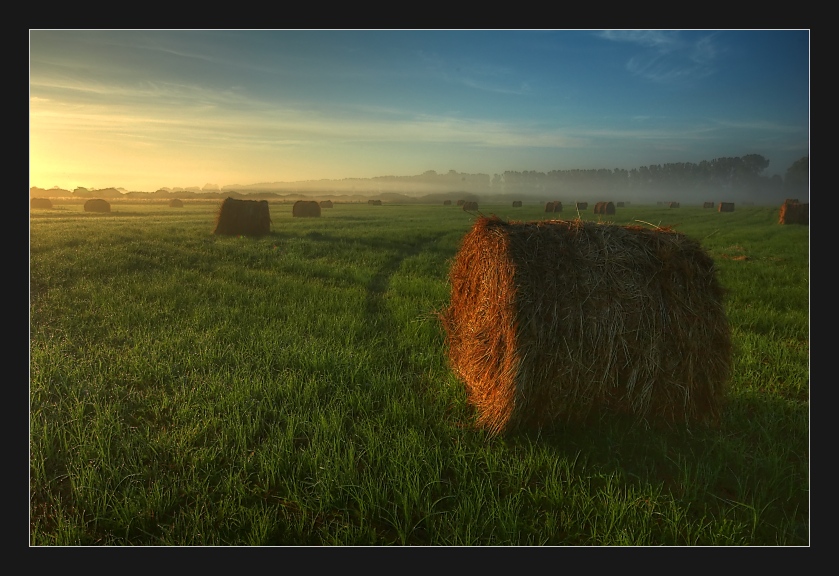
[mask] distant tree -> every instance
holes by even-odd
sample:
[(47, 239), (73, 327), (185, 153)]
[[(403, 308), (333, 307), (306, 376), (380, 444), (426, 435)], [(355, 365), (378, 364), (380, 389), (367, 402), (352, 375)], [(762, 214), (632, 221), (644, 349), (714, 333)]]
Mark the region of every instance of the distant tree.
[(808, 191), (809, 187), (809, 157), (805, 156), (795, 162), (787, 169), (784, 180), (784, 186), (786, 193), (791, 195), (802, 194)]

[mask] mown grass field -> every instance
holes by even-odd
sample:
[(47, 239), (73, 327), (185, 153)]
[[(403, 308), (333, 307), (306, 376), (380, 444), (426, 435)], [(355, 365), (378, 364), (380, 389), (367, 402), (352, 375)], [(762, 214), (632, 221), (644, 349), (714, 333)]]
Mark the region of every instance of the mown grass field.
[[(474, 217), (455, 206), (336, 204), (319, 218), (291, 218), (291, 204), (271, 204), (272, 233), (260, 238), (213, 236), (217, 203), (188, 203), (181, 209), (163, 203), (112, 203), (111, 214), (84, 213), (80, 204), (60, 204), (30, 213), (30, 545), (250, 546), (309, 545), (805, 546), (809, 544), (809, 228), (778, 225), (778, 207), (738, 207), (732, 214), (696, 207), (628, 206), (605, 218), (615, 223), (669, 226), (700, 240), (718, 266), (734, 343), (734, 369), (722, 422), (718, 428), (648, 428), (604, 412), (582, 425), (560, 424), (540, 432), (491, 437), (475, 428), (464, 389), (447, 368), (443, 331), (436, 315), (448, 305), (448, 267)], [(480, 212), (518, 220), (545, 219), (544, 205), (481, 205)], [(590, 205), (583, 218), (596, 219)], [(577, 217), (567, 206), (561, 217)]]

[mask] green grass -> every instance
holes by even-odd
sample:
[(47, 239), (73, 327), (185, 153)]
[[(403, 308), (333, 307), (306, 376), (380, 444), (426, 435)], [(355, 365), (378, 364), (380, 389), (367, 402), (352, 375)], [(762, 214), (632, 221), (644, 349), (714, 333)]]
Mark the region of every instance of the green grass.
[[(734, 341), (734, 373), (722, 424), (717, 428), (646, 428), (604, 412), (583, 426), (560, 423), (543, 431), (492, 438), (475, 428), (464, 390), (447, 368), (443, 334), (436, 315), (448, 302), (447, 268), (474, 219), (455, 206), (336, 205), (315, 219), (291, 218), (291, 205), (271, 204), (272, 234), (261, 238), (212, 236), (217, 203), (189, 203), (176, 210), (162, 203), (113, 203), (110, 214), (89, 214), (70, 204), (30, 213), (30, 545), (573, 545), (577, 546), (658, 545), (809, 545), (809, 228), (778, 225), (776, 207), (738, 207), (732, 214), (691, 207), (630, 206), (607, 218), (619, 224), (643, 222), (670, 227), (701, 240), (718, 265)], [(543, 206), (480, 206), (481, 213), (519, 220), (544, 219)]]

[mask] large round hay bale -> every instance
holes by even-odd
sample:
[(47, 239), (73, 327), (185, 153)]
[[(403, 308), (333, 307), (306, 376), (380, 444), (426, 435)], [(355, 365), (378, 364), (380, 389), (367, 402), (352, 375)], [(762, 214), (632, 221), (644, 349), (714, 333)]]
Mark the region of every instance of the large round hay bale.
[(615, 214), (615, 207), (613, 202), (600, 201), (596, 203), (594, 209), (594, 214), (599, 214), (604, 215), (611, 214)]
[(720, 202), (718, 206), (718, 212), (733, 212), (734, 210), (734, 203), (726, 202)]
[(671, 208), (679, 208), (681, 203), (673, 201), (668, 203), (668, 207)]
[(382, 205), (382, 201), (379, 199), (371, 199), (367, 201), (369, 205)]
[(466, 201), (462, 199), (458, 199), (460, 200), (457, 200), (457, 206), (463, 206)]
[(53, 209), (53, 204), (49, 198), (36, 197), (30, 199), (30, 207), (34, 209)]
[(184, 206), (182, 199), (174, 198), (169, 201), (169, 207), (180, 208)]
[(299, 200), (294, 203), (292, 210), (292, 217), (321, 217), (321, 207), (317, 201), (309, 201)]
[(620, 201), (616, 203), (616, 207), (621, 207), (621, 208), (625, 207), (625, 202), (621, 201)]
[(445, 332), (449, 365), (466, 387), (469, 402), (477, 409), (477, 424), (493, 433), (524, 427), (541, 426), (561, 420), (582, 420), (595, 408), (605, 408), (635, 415), (638, 419), (672, 422), (717, 421), (731, 368), (730, 330), (713, 261), (698, 242), (675, 231), (581, 221), (504, 222), (496, 217), (480, 217), (463, 239), (450, 271), (451, 301), (440, 317)]
[(237, 235), (258, 236), (270, 233), (271, 219), (267, 200), (241, 200), (228, 197), (221, 204), (218, 213), (216, 227), (213, 234), (222, 235)]
[(322, 200), (324, 201), (320, 201), (319, 206), (322, 208), (333, 208), (333, 202), (330, 200)]
[(512, 207), (522, 207), (522, 201), (518, 200), (516, 200), (512, 202)]
[(84, 203), (83, 207), (84, 211), (89, 212), (95, 212), (106, 213), (111, 211), (111, 206), (106, 200), (102, 199), (89, 199)]
[(462, 207), (463, 211), (477, 211), (478, 209), (478, 203), (475, 201), (465, 201)]
[(451, 200), (444, 200), (443, 203), (443, 205), (448, 206), (452, 204)]
[(561, 201), (550, 201), (546, 203), (545, 212), (562, 212), (563, 207)]
[(576, 204), (576, 208), (579, 210), (586, 210), (588, 207), (588, 202), (577, 202)]
[(787, 199), (780, 208), (779, 217), (779, 224), (798, 224), (809, 225), (809, 204), (801, 204), (796, 200)]

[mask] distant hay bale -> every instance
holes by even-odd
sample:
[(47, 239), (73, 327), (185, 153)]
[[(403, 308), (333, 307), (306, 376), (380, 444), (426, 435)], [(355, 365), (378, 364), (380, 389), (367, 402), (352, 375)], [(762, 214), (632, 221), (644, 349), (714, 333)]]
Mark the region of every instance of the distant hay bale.
[(594, 214), (611, 215), (615, 214), (615, 206), (613, 202), (608, 202), (602, 201), (596, 203), (594, 209)]
[(477, 211), (478, 209), (478, 203), (475, 201), (464, 201), (462, 208), (465, 211)]
[(53, 204), (49, 198), (45, 198), (35, 197), (30, 200), (30, 207), (34, 209), (53, 209)]
[(476, 408), (478, 425), (494, 434), (523, 427), (538, 427), (562, 420), (579, 422), (599, 407), (633, 415), (640, 420), (668, 422), (718, 422), (732, 363), (730, 331), (723, 303), (724, 290), (717, 280), (714, 263), (698, 242), (670, 229), (656, 229), (581, 221), (504, 222), (496, 217), (479, 217), (464, 238), (449, 272), (451, 303), (439, 316), (445, 332), (449, 366), (466, 387), (468, 401)]
[(183, 201), (177, 198), (174, 198), (169, 201), (169, 207), (172, 207), (179, 208), (184, 206)]
[(367, 201), (369, 205), (382, 205), (382, 201), (379, 199), (371, 199)]
[(322, 208), (333, 208), (333, 202), (330, 200), (322, 200), (324, 201), (320, 201), (319, 206)]
[(316, 201), (297, 200), (292, 207), (292, 217), (321, 217), (321, 209), (320, 204)]
[(228, 197), (221, 204), (217, 216), (216, 227), (213, 234), (220, 235), (237, 235), (258, 236), (270, 233), (271, 220), (267, 200), (241, 200)]
[(90, 199), (85, 202), (83, 207), (84, 211), (89, 212), (97, 212), (104, 213), (111, 212), (111, 206), (106, 200), (102, 199)]
[(448, 206), (452, 204), (451, 200), (444, 200), (443, 203), (443, 205)]
[(522, 201), (519, 201), (517, 200), (512, 202), (512, 207), (522, 207)]
[(616, 203), (616, 207), (621, 207), (621, 208), (625, 207), (625, 203), (621, 201), (620, 201)]
[(561, 201), (550, 201), (546, 203), (545, 212), (557, 212), (561, 213), (563, 208)]
[(579, 210), (586, 210), (588, 207), (588, 202), (577, 202), (576, 204), (576, 208)]
[(680, 207), (680, 203), (678, 202), (669, 202), (668, 205), (669, 208), (678, 208)]
[(703, 202), (703, 208), (712, 208), (714, 207), (714, 203), (712, 202)]
[(779, 224), (796, 224), (809, 225), (809, 204), (802, 204), (795, 200), (787, 199), (780, 208), (779, 219)]
[(460, 200), (457, 200), (457, 206), (463, 206), (463, 205), (466, 201), (462, 199), (458, 199)]
[(734, 210), (734, 203), (726, 202), (720, 202), (718, 206), (718, 212), (733, 212)]

